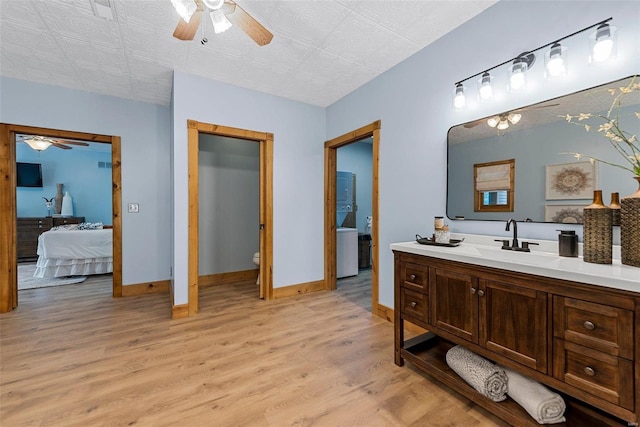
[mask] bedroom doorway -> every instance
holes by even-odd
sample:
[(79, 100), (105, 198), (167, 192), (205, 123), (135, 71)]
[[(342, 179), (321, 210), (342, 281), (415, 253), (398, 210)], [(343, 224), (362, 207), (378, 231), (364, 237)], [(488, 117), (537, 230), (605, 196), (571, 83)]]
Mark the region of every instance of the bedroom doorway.
[(17, 215), (16, 194), (16, 147), (17, 135), (37, 135), (45, 137), (110, 144), (111, 148), (111, 172), (112, 188), (111, 193), (113, 240), (113, 288), (112, 293), (114, 297), (122, 297), (122, 265), (121, 242), (121, 173), (120, 166), (121, 152), (119, 136), (104, 135), (19, 125), (0, 123), (0, 171), (6, 179), (0, 180), (0, 208), (3, 214), (0, 220), (0, 252), (8, 255), (0, 258), (0, 312), (7, 312), (16, 308), (18, 304), (17, 279), (17, 247), (16, 240), (17, 234), (16, 219)]
[[(273, 214), (273, 134), (200, 122), (193, 120), (188, 120), (188, 164), (189, 174), (188, 178), (189, 204), (189, 236), (190, 248), (188, 258), (188, 279), (189, 283), (188, 304), (188, 315), (193, 316), (199, 312), (199, 289), (200, 285), (199, 266), (199, 211), (200, 207), (199, 194), (199, 145), (201, 135), (210, 135), (242, 141), (252, 141), (259, 144), (259, 248), (260, 257), (259, 278), (259, 297), (267, 300), (273, 298), (272, 268)], [(224, 272), (217, 283), (222, 284), (226, 280)]]
[(332, 290), (337, 290), (337, 269), (336, 254), (338, 249), (337, 234), (337, 207), (336, 203), (337, 197), (337, 152), (339, 148), (371, 138), (372, 147), (371, 162), (371, 218), (370, 240), (371, 248), (371, 310), (373, 314), (390, 320), (394, 319), (385, 307), (379, 304), (378, 237), (379, 204), (378, 199), (378, 174), (380, 134), (381, 121), (377, 121), (325, 142), (325, 228), (324, 232), (325, 252), (324, 256), (325, 272), (325, 289)]

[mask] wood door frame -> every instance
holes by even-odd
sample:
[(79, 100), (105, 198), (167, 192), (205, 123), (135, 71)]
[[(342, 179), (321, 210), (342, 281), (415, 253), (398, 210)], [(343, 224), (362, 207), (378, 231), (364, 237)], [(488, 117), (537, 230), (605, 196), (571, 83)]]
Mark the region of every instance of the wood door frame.
[(273, 249), (273, 134), (200, 122), (193, 120), (187, 120), (188, 136), (188, 193), (189, 198), (188, 229), (189, 246), (188, 263), (188, 315), (192, 316), (198, 313), (199, 307), (199, 202), (199, 134), (201, 133), (254, 141), (260, 143), (260, 224), (264, 226), (260, 230), (260, 297), (269, 300), (273, 298), (272, 267)]
[(337, 290), (337, 278), (336, 253), (337, 249), (336, 234), (337, 227), (336, 214), (336, 195), (337, 149), (371, 136), (373, 140), (372, 149), (372, 231), (372, 278), (372, 313), (386, 319), (386, 311), (379, 306), (379, 274), (378, 270), (379, 260), (378, 246), (379, 202), (379, 150), (381, 121), (379, 120), (370, 124), (325, 142), (325, 223), (324, 238), (325, 290)]
[(122, 297), (122, 291), (121, 185), (121, 140), (119, 136), (105, 135), (20, 125), (0, 123), (0, 191), (0, 209), (3, 214), (0, 218), (0, 252), (8, 255), (0, 257), (0, 313), (12, 311), (18, 304), (17, 279), (17, 249), (16, 238), (17, 232), (16, 219), (17, 215), (16, 198), (16, 134), (38, 135), (47, 137), (78, 140), (111, 144), (112, 176), (113, 266), (113, 297)]

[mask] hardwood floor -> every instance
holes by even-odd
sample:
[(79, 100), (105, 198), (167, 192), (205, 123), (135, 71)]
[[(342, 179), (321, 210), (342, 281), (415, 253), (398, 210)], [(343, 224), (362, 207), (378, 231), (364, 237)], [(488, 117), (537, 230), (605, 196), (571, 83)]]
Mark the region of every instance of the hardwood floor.
[(0, 425), (5, 426), (55, 425), (60, 426), (182, 425), (203, 426), (505, 426), (502, 422), (456, 393), (441, 386), (408, 367), (399, 368), (393, 364), (393, 326), (350, 300), (356, 289), (314, 293), (266, 302), (258, 299), (255, 282), (206, 287), (200, 290), (200, 314), (195, 317), (171, 321), (167, 294), (158, 294), (112, 299), (110, 282), (93, 286), (75, 285), (20, 291), (20, 306), (13, 312), (0, 315)]

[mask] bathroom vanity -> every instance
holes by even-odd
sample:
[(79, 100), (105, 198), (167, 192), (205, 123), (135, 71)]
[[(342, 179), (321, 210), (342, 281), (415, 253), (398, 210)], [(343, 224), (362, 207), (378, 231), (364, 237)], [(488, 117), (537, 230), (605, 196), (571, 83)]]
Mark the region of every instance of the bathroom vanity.
[[(445, 356), (449, 348), (458, 343), (486, 358), (509, 367), (562, 393), (567, 403), (567, 425), (637, 425), (640, 419), (640, 269), (622, 265), (616, 260), (613, 265), (588, 264), (580, 258), (561, 258), (542, 243), (542, 250), (529, 253), (514, 253), (489, 244), (464, 243), (457, 247), (428, 246), (410, 242), (391, 244), (395, 262), (395, 363), (400, 366), (406, 361), (513, 425), (540, 425), (513, 401), (495, 402), (478, 393), (446, 365)], [(409, 340), (404, 339), (404, 321), (426, 328), (427, 333)]]

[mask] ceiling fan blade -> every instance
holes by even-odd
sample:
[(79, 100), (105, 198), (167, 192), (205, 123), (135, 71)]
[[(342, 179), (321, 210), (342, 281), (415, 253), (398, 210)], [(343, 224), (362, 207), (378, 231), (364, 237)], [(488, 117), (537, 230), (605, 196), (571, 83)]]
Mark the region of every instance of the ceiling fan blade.
[(466, 128), (473, 128), (481, 124), (485, 121), (485, 119), (482, 119), (467, 123), (464, 124), (465, 129)]
[(66, 145), (57, 142), (53, 142), (52, 145), (52, 146), (63, 149), (71, 149), (73, 148)]
[(193, 40), (198, 29), (199, 28), (203, 12), (202, 6), (203, 5), (199, 4), (197, 9), (192, 16), (188, 24), (182, 19), (180, 19), (176, 28), (173, 33), (173, 37), (184, 41)]
[(269, 31), (249, 14), (236, 3), (232, 1), (226, 1), (224, 7), (223, 11), (231, 22), (239, 27), (252, 39), (261, 47), (270, 43), (274, 35)]
[(54, 141), (56, 142), (54, 143), (59, 144), (74, 145), (81, 146), (89, 146), (89, 144), (84, 142), (78, 141), (62, 140), (58, 139)]

